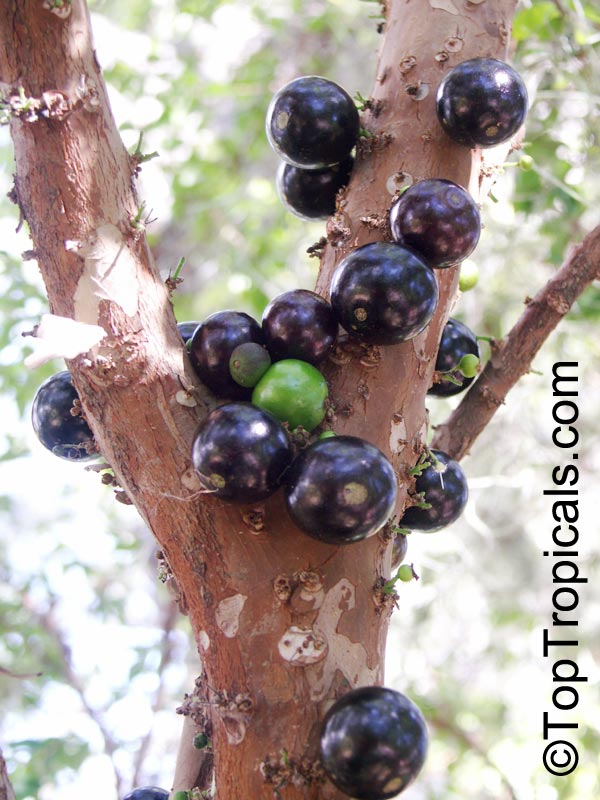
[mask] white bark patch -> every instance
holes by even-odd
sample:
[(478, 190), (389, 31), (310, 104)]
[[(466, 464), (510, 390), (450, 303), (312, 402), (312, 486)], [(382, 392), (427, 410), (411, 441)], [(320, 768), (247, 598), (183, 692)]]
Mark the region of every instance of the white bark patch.
[(372, 685), (376, 679), (376, 670), (368, 668), (367, 653), (361, 642), (353, 642), (346, 636), (338, 633), (337, 628), (344, 612), (352, 610), (355, 606), (355, 587), (345, 577), (327, 592), (314, 626), (321, 632), (328, 644), (328, 650), (325, 658), (315, 667), (306, 671), (311, 693), (311, 699), (318, 702), (327, 696), (335, 677), (336, 672), (340, 670), (353, 689), (361, 685)]
[(407, 430), (404, 418), (393, 417), (391, 423), (390, 429), (389, 446), (391, 453), (400, 453), (406, 445)]
[(291, 626), (284, 634), (278, 644), (279, 655), (294, 666), (304, 667), (318, 662), (326, 657), (328, 648), (326, 640), (315, 628), (303, 629), (297, 626)]
[(41, 316), (41, 321), (37, 327), (31, 341), (34, 352), (24, 359), (24, 364), (27, 368), (34, 369), (51, 360), (57, 358), (71, 359), (88, 351), (106, 337), (106, 332), (101, 326), (76, 321), (72, 319), (49, 314)]
[(198, 634), (197, 639), (198, 645), (201, 650), (205, 652), (209, 649), (210, 645), (210, 639), (206, 631), (202, 630)]
[(241, 594), (237, 594), (224, 599), (218, 605), (216, 609), (215, 616), (217, 625), (224, 635), (228, 638), (232, 638), (237, 635), (239, 628), (239, 619), (243, 608), (248, 597)]
[(459, 11), (456, 6), (453, 0), (429, 0), (431, 8), (436, 9), (443, 10), (454, 15), (459, 15)]
[(237, 716), (222, 716), (221, 721), (225, 729), (228, 742), (231, 746), (239, 745), (245, 737), (246, 729), (246, 723)]
[(100, 226), (85, 242), (66, 241), (65, 249), (74, 251), (84, 259), (84, 269), (78, 283), (74, 299), (76, 320), (97, 325), (99, 314), (99, 304), (101, 300), (108, 300), (120, 306), (127, 316), (134, 316), (137, 311), (137, 265), (125, 242), (121, 233), (115, 225), (108, 223)]

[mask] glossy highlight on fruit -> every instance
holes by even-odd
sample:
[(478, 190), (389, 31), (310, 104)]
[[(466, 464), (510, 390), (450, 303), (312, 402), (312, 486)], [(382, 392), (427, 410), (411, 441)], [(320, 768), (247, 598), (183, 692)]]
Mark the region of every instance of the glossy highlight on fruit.
[(428, 737), (426, 726), (420, 710), (410, 699), (401, 693), (384, 687), (372, 686), (352, 690), (336, 701), (324, 717), (320, 739), (320, 756), (326, 774), (339, 790), (358, 800), (386, 800), (399, 794), (415, 779), (424, 764), (427, 753)]
[(133, 790), (126, 795), (122, 800), (168, 800), (169, 796), (169, 792), (158, 787), (147, 786), (149, 787), (140, 787)]
[[(416, 478), (415, 491), (424, 494), (424, 500), (431, 507), (427, 508), (412, 506), (405, 511), (401, 521), (402, 526), (406, 528), (430, 532), (434, 532), (449, 525), (460, 517), (466, 505), (468, 498), (468, 486), (466, 477), (459, 463), (454, 460), (447, 454), (438, 450), (432, 450), (433, 462)], [(441, 472), (436, 470), (436, 462), (446, 468)]]
[(248, 388), (253, 388), (271, 365), (271, 359), (267, 349), (263, 346), (255, 342), (245, 342), (234, 348), (230, 357), (229, 364), (231, 377), (241, 386)]
[(296, 359), (284, 359), (273, 364), (264, 374), (253, 389), (252, 401), (255, 405), (267, 410), (282, 422), (286, 422), (290, 431), (300, 426), (307, 431), (312, 431), (324, 418), (326, 411), (325, 403), (328, 397), (328, 385), (322, 374), (312, 364)]
[(279, 90), (272, 99), (266, 115), (266, 128), (267, 136), (272, 147), (284, 161), (298, 167), (312, 169), (321, 169), (340, 162), (347, 158), (357, 141), (359, 133), (359, 114), (354, 102), (348, 93), (334, 82), (320, 76), (304, 76), (291, 81)]
[(338, 324), (332, 307), (324, 298), (309, 290), (300, 289), (286, 292), (277, 296), (268, 304), (263, 313), (262, 324), (265, 343), (273, 359), (278, 360), (286, 358), (299, 359), (314, 364), (321, 362), (327, 355), (337, 338)]
[(245, 342), (263, 343), (262, 329), (257, 321), (246, 313), (230, 310), (225, 310), (211, 314), (197, 327), (189, 343), (189, 353), (192, 364), (201, 380), (218, 397), (230, 399), (247, 399), (250, 393), (248, 389), (241, 386), (233, 380), (230, 373), (229, 362), (232, 352), (236, 346)]
[(524, 123), (528, 106), (527, 90), (519, 74), (508, 63), (492, 58), (475, 58), (460, 63), (447, 74), (440, 84), (436, 99), (437, 116), (444, 130), (455, 142), (470, 147), (480, 146), (484, 148), (494, 146), (510, 139)]
[(239, 503), (251, 503), (260, 501), (276, 491), (292, 459), (292, 447), (283, 426), (268, 412), (249, 403), (231, 401), (212, 410), (200, 425), (195, 435), (192, 447), (192, 463), (204, 487), (223, 500)]
[(479, 357), (479, 349), (476, 336), (465, 324), (454, 318), (449, 318), (443, 330), (435, 365), (435, 370), (442, 373), (449, 373), (453, 381), (443, 379), (439, 382), (433, 384), (428, 391), (429, 395), (440, 397), (447, 397), (455, 395), (463, 391), (473, 382), (474, 378), (465, 376), (455, 369), (463, 356), (469, 354)]
[(314, 538), (331, 544), (342, 545), (362, 540), (374, 534), (386, 523), (394, 508), (397, 496), (397, 480), (391, 464), (378, 448), (360, 438), (346, 435), (317, 440), (298, 455), (285, 478), (285, 499), (290, 516), (302, 531)]
[(321, 169), (305, 169), (282, 162), (277, 172), (276, 185), (279, 197), (284, 206), (292, 213), (302, 219), (309, 220), (325, 219), (334, 214), (336, 207), (336, 198), (340, 189), (346, 186), (349, 180), (353, 165), (353, 157), (348, 157), (343, 162)]
[(60, 458), (71, 461), (83, 461), (95, 458), (93, 434), (84, 418), (80, 415), (74, 416), (71, 412), (75, 402), (79, 400), (78, 393), (73, 385), (69, 371), (65, 370), (50, 377), (40, 385), (34, 398), (31, 417), (33, 429), (42, 445)]
[(387, 345), (411, 339), (423, 330), (430, 321), (436, 309), (438, 298), (438, 287), (434, 273), (415, 253), (402, 245), (386, 242), (378, 242), (364, 245), (354, 250), (340, 262), (334, 273), (331, 284), (331, 304), (339, 322), (345, 330), (367, 343)]
[(433, 268), (447, 268), (465, 259), (475, 248), (479, 240), (481, 228), (480, 216), (476, 203), (465, 189), (452, 181), (440, 179), (426, 179), (413, 184), (395, 201), (390, 210), (390, 226), (394, 240), (413, 249)]

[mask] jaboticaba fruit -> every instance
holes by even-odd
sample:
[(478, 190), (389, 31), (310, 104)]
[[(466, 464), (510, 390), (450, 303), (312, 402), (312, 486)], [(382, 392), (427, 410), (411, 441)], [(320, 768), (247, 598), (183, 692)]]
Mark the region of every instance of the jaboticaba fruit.
[(468, 500), (468, 487), (465, 475), (458, 462), (442, 451), (431, 450), (432, 462), (416, 479), (415, 492), (423, 495), (424, 502), (428, 507), (411, 506), (407, 508), (401, 520), (402, 527), (430, 532), (436, 531), (452, 523), (461, 515)]
[(286, 422), (290, 431), (300, 426), (307, 431), (312, 431), (324, 418), (326, 411), (325, 402), (328, 396), (328, 386), (326, 380), (316, 367), (306, 362), (295, 359), (284, 359), (273, 364), (264, 374), (253, 389), (252, 402), (256, 405), (267, 410), (282, 422)]
[(392, 569), (396, 569), (404, 560), (408, 549), (408, 540), (406, 534), (398, 533), (395, 538), (392, 547), (392, 554), (391, 565)]
[(229, 361), (235, 347), (245, 342), (263, 343), (262, 329), (258, 322), (248, 314), (231, 310), (225, 310), (211, 314), (196, 329), (189, 343), (189, 349), (191, 362), (203, 383), (219, 397), (230, 399), (247, 399), (250, 393), (248, 389), (244, 388), (234, 381), (230, 374)]
[(336, 545), (348, 544), (371, 536), (383, 526), (393, 511), (397, 496), (397, 480), (391, 464), (377, 447), (357, 437), (349, 436), (337, 436), (318, 440), (301, 452), (294, 461), (285, 478), (285, 497), (288, 510), (292, 518), (301, 530), (314, 538)]
[(268, 304), (263, 313), (262, 324), (265, 343), (274, 361), (287, 358), (299, 359), (314, 364), (323, 360), (336, 340), (338, 331), (338, 323), (331, 306), (324, 298), (309, 290), (300, 289), (286, 292), (277, 296)]
[(230, 357), (229, 366), (231, 377), (241, 386), (248, 388), (253, 388), (271, 365), (271, 358), (266, 348), (256, 342), (244, 342), (234, 348)]
[(417, 182), (404, 192), (392, 206), (390, 212), (390, 226), (394, 240), (416, 250), (431, 268), (446, 268), (458, 263), (467, 257), (477, 245), (481, 231), (480, 215), (476, 204), (468, 192), (452, 181), (440, 179), (428, 179)]
[(266, 498), (277, 489), (292, 458), (292, 448), (286, 432), (283, 427), (270, 413), (249, 403), (231, 402), (218, 407), (209, 413), (197, 430), (192, 447), (192, 463), (199, 476), (202, 485), (223, 500), (241, 503), (254, 503)]
[(93, 435), (82, 414), (73, 415), (74, 403), (80, 399), (68, 371), (62, 371), (45, 380), (38, 389), (33, 402), (32, 411), (32, 426), (40, 442), (54, 454), (66, 460), (81, 461), (95, 458)]
[(357, 141), (359, 133), (359, 114), (354, 102), (348, 93), (336, 83), (320, 76), (304, 76), (291, 81), (279, 90), (272, 99), (266, 115), (266, 131), (270, 144), (283, 160), (297, 167), (313, 169), (321, 169), (340, 162), (347, 158)]
[(434, 273), (416, 253), (401, 245), (384, 241), (364, 245), (354, 250), (340, 262), (333, 275), (331, 286), (331, 304), (339, 322), (345, 330), (370, 344), (392, 344), (411, 339), (426, 327), (435, 312), (438, 299), (438, 287)]
[(133, 790), (126, 795), (122, 800), (168, 800), (169, 796), (169, 792), (161, 788), (149, 786), (150, 787), (140, 787)]
[(193, 334), (200, 323), (197, 321), (185, 321), (177, 323), (177, 328), (180, 335), (185, 345), (192, 338)]
[(455, 369), (463, 356), (469, 354), (479, 357), (479, 349), (476, 336), (466, 325), (454, 318), (450, 318), (443, 329), (435, 365), (436, 371), (450, 375), (452, 380), (446, 380), (441, 376), (442, 380), (433, 384), (428, 391), (429, 395), (444, 397), (452, 396), (465, 390), (475, 378), (465, 376)]
[(523, 124), (527, 113), (528, 101), (526, 88), (519, 74), (509, 65), (499, 60), (490, 58), (474, 58), (458, 64), (445, 76), (439, 87), (436, 100), (436, 108), (439, 121), (446, 132), (455, 142), (470, 147), (490, 147), (510, 139)]
[(420, 771), (426, 758), (428, 743), (427, 729), (421, 712), (411, 700), (401, 693), (384, 687), (372, 686), (352, 690), (336, 701), (324, 717), (320, 739), (320, 756), (326, 774), (339, 790), (359, 800), (384, 800), (395, 797), (413, 781)]
[(306, 220), (324, 219), (334, 214), (336, 207), (336, 198), (339, 190), (347, 185), (353, 166), (353, 157), (348, 157), (343, 162), (321, 169), (305, 169), (282, 162), (277, 172), (276, 183), (278, 193), (281, 201), (290, 212), (299, 217)]

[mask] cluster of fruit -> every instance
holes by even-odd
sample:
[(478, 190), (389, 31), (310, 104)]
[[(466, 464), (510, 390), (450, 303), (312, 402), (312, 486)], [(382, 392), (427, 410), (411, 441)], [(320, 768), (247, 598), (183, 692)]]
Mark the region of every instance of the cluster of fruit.
[[(350, 544), (375, 534), (389, 519), (397, 500), (397, 480), (391, 464), (379, 449), (361, 438), (324, 432), (296, 455), (289, 434), (299, 428), (310, 434), (324, 421), (328, 405), (328, 386), (318, 367), (336, 341), (339, 326), (362, 342), (387, 346), (413, 338), (429, 324), (439, 300), (435, 271), (459, 264), (477, 245), (481, 227), (478, 209), (467, 191), (449, 180), (429, 179), (416, 182), (392, 202), (389, 219), (393, 241), (366, 244), (350, 252), (337, 266), (331, 283), (331, 303), (304, 289), (278, 295), (266, 308), (261, 323), (238, 311), (220, 311), (200, 323), (181, 323), (179, 328), (199, 377), (223, 402), (201, 422), (192, 444), (192, 462), (204, 488), (223, 500), (240, 503), (259, 503), (283, 485), (288, 512), (299, 528), (310, 536), (335, 545)], [(267, 138), (285, 162), (278, 179), (282, 200), (296, 213), (309, 217), (326, 216), (334, 211), (337, 193), (348, 177), (359, 132), (358, 112), (349, 95), (337, 85), (318, 76), (293, 80), (274, 96), (267, 114)], [(404, 695), (382, 687), (360, 687), (335, 702), (323, 721), (319, 749), (326, 774), (344, 793), (366, 800), (384, 800), (399, 794), (414, 778), (424, 762), (428, 735), (419, 710)], [(463, 62), (450, 71), (439, 87), (436, 109), (440, 123), (451, 138), (463, 145), (486, 147), (508, 140), (524, 122), (528, 97), (519, 75), (501, 61), (480, 58)], [(443, 452), (430, 450), (415, 468), (415, 498), (400, 520), (403, 527), (433, 532), (449, 524), (461, 514), (467, 500), (467, 483), (460, 465)], [(33, 425), (42, 443), (62, 458), (77, 460), (92, 457), (91, 432), (77, 410), (78, 399), (67, 371), (46, 380), (33, 401)], [(479, 354), (475, 335), (459, 321), (450, 318), (443, 332), (436, 362), (438, 378), (428, 392), (434, 396), (448, 396), (465, 389), (476, 375)], [(136, 789), (127, 800), (162, 800), (162, 789)], [(400, 564), (406, 552), (406, 537), (398, 537), (393, 558)]]
[(335, 83), (320, 76), (305, 76), (292, 81), (281, 89), (272, 99), (267, 114), (267, 135), (270, 143), (282, 160), (275, 180), (279, 196), (286, 208), (302, 219), (323, 219), (334, 214), (337, 194), (348, 182), (354, 163), (352, 152), (358, 140), (360, 128), (359, 115), (355, 103), (345, 90)]

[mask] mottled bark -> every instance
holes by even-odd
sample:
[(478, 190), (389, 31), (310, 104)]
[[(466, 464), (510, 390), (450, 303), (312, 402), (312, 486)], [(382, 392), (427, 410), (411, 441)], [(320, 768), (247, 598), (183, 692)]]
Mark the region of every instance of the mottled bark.
[[(176, 773), (176, 789), (205, 781), (213, 757), (218, 798), (233, 800), (279, 797), (289, 800), (341, 800), (342, 795), (321, 780), (316, 755), (319, 721), (331, 700), (352, 686), (382, 682), (385, 641), (391, 607), (374, 589), (390, 572), (390, 546), (381, 536), (341, 549), (302, 536), (288, 520), (279, 494), (259, 509), (228, 506), (201, 492), (188, 455), (195, 427), (213, 400), (193, 375), (175, 328), (170, 301), (135, 219), (139, 203), (135, 190), (135, 162), (123, 148), (110, 113), (99, 65), (94, 55), (87, 11), (82, 0), (65, 3), (66, 15), (53, 13), (37, 0), (6, 0), (0, 9), (0, 77), (4, 98), (14, 97), (11, 127), (16, 157), (15, 197), (29, 226), (53, 313), (103, 327), (108, 334), (98, 347), (68, 363), (100, 450), (156, 538), (186, 607), (201, 659), (197, 691), (183, 703), (190, 716)], [(515, 0), (473, 3), (463, 1), (390, 0), (371, 102), (362, 122), (372, 135), (362, 141), (355, 171), (338, 214), (331, 220), (317, 289), (324, 294), (338, 260), (354, 246), (386, 237), (385, 215), (405, 173), (415, 179), (436, 176), (478, 187), (479, 161), (444, 137), (435, 119), (434, 98), (438, 82), (451, 66), (474, 55), (506, 57)], [(457, 268), (437, 272), (441, 291), (437, 315), (425, 332), (409, 343), (387, 348), (339, 347), (326, 370), (337, 412), (336, 431), (361, 435), (385, 450), (397, 469), (400, 484), (399, 511), (406, 500), (407, 472), (424, 446), (427, 421), (424, 396), (431, 381), (438, 340), (456, 295)], [(204, 758), (189, 745), (192, 732), (204, 729), (212, 743), (211, 755)], [(31, 102), (24, 110), (18, 103), (19, 87)]]

